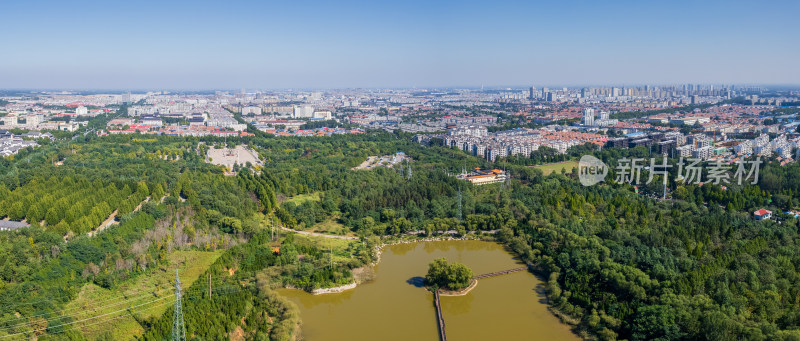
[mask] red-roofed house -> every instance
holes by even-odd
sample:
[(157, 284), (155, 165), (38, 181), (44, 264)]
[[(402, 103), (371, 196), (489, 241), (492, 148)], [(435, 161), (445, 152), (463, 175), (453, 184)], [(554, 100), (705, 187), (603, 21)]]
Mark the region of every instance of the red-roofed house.
[(769, 219), (771, 218), (772, 211), (767, 210), (762, 208), (763, 209), (758, 210), (754, 212), (754, 216), (756, 220), (760, 220)]

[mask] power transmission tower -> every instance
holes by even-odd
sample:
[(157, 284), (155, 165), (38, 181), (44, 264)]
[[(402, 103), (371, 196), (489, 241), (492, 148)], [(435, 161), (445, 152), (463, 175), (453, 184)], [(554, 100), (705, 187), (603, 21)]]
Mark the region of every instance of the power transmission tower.
[(410, 164), (411, 163), (407, 161), (408, 167), (408, 180), (410, 180), (412, 176), (412, 170)]
[(462, 217), (462, 200), (461, 187), (459, 187), (458, 194), (458, 209), (457, 213), (458, 221), (461, 221)]
[(183, 319), (181, 299), (181, 289), (180, 285), (181, 283), (178, 276), (178, 271), (176, 268), (176, 280), (175, 289), (176, 287), (175, 296), (176, 296), (174, 317), (173, 332), (172, 341), (186, 341), (186, 334), (185, 325)]

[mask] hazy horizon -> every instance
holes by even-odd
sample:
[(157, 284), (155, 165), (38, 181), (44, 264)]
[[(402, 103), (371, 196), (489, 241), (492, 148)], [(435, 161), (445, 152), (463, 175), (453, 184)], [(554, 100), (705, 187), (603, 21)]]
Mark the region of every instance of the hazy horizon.
[[(732, 83), (728, 84), (716, 83), (705, 83), (684, 82), (668, 84), (595, 84), (573, 85), (551, 85), (543, 84), (484, 86), (483, 91), (507, 91), (526, 90), (533, 85), (538, 91), (545, 87), (555, 91), (564, 88), (572, 89), (591, 88), (614, 87), (620, 88), (625, 87), (639, 87), (647, 85), (654, 86), (679, 86), (684, 84), (703, 85), (750, 86), (758, 86), (773, 90), (791, 90), (800, 88), (800, 83), (794, 84), (766, 84)], [(74, 92), (139, 93), (164, 91), (171, 92), (204, 92), (225, 91), (235, 93), (240, 93), (243, 88), (159, 88), (152, 88), (0, 88), (0, 91), (11, 92)], [(296, 91), (335, 91), (358, 90), (411, 90), (415, 89), (422, 90), (481, 90), (481, 86), (471, 86), (435, 86), (403, 87), (392, 86), (378, 87), (305, 87), (263, 88), (245, 88), (246, 92), (273, 92)]]
[(172, 89), (176, 90), (239, 89), (458, 88), (548, 86), (569, 87), (599, 85), (619, 86), (685, 84), (794, 85), (800, 83), (800, 46), (794, 43), (798, 30), (786, 30), (800, 8), (800, 1), (740, 2), (694, 2), (645, 3), (632, 1), (570, 3), (509, 1), (486, 3), (470, 1), (429, 3), (418, 1), (383, 3), (354, 1), (343, 3), (267, 3), (252, 1), (217, 3), (203, 1), (162, 3), (151, 1), (133, 3), (31, 1), (6, 4), (0, 32), (6, 51), (0, 55), (0, 89)]

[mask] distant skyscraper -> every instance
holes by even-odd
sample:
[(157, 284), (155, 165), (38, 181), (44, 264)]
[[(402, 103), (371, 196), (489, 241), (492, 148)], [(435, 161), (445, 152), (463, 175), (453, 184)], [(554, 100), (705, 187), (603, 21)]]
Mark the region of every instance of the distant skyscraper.
[(595, 124), (595, 110), (592, 108), (584, 108), (583, 111), (583, 122), (585, 126), (594, 126)]
[(529, 90), (530, 90), (529, 97), (530, 100), (533, 100), (535, 96), (536, 91), (535, 87), (531, 86)]

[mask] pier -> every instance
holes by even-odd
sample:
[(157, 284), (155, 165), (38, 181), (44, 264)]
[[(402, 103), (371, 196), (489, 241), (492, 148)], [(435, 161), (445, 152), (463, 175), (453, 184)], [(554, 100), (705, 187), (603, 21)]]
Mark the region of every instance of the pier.
[(492, 277), (521, 271), (529, 269), (526, 267), (519, 267), (521, 268), (517, 268), (501, 271), (489, 273), (476, 276), (473, 277), (474, 280)]
[[(445, 323), (442, 312), (441, 308), (439, 290), (437, 289), (434, 293), (434, 305), (436, 309), (438, 323), (440, 334), (440, 341), (446, 341)], [(527, 270), (529, 267), (520, 267), (517, 268), (500, 271), (484, 274), (472, 277), (472, 280), (476, 281), (480, 279), (488, 278), (512, 273)]]

